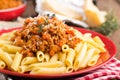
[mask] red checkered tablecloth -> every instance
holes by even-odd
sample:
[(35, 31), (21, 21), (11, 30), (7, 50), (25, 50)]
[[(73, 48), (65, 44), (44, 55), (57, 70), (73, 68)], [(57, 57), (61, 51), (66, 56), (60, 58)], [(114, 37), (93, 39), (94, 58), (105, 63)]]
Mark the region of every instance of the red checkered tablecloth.
[(112, 59), (112, 60), (105, 65), (98, 69), (90, 72), (90, 74), (88, 74), (82, 77), (78, 77), (73, 80), (120, 80), (120, 61), (115, 58)]

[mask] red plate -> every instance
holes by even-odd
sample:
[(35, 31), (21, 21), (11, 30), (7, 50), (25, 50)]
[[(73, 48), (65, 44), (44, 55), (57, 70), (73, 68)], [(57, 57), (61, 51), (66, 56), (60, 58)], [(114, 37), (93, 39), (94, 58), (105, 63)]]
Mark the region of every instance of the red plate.
[(0, 10), (0, 20), (3, 20), (7, 21), (16, 19), (18, 16), (22, 15), (26, 8), (26, 4), (27, 4), (25, 0), (20, 6), (12, 8)]
[[(106, 64), (108, 62), (115, 56), (116, 52), (116, 48), (113, 42), (108, 38), (107, 37), (95, 32), (81, 28), (74, 27), (77, 29), (81, 32), (84, 33), (92, 33), (93, 38), (95, 36), (99, 36), (105, 44), (106, 49), (108, 50), (109, 54), (107, 54), (101, 55), (100, 59), (99, 59), (97, 64), (95, 66), (87, 68), (74, 72), (70, 73), (58, 74), (44, 75), (40, 74), (39, 75), (37, 74), (33, 74), (35, 75), (31, 74), (23, 73), (25, 74), (20, 73), (7, 70), (3, 69), (5, 70), (0, 70), (0, 72), (5, 74), (8, 75), (19, 77), (28, 78), (28, 77), (31, 78), (35, 79), (36, 77), (37, 79), (40, 78), (48, 79), (53, 78), (65, 78), (73, 76), (80, 75), (80, 76), (84, 74), (84, 73), (88, 73), (93, 70), (97, 69), (102, 66)], [(2, 29), (0, 32), (0, 34), (6, 33), (12, 31), (12, 30), (21, 29), (19, 28), (13, 28), (11, 29), (6, 29), (8, 30)], [(101, 64), (101, 59), (103, 61)]]

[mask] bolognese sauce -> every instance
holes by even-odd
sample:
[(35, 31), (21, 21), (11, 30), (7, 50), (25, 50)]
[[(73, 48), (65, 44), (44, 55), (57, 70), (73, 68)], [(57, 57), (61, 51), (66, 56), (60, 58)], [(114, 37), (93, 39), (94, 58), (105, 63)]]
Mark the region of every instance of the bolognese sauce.
[(59, 20), (54, 16), (55, 17), (41, 16), (37, 16), (39, 17), (32, 18), (28, 18), (26, 19), (22, 28), (14, 33), (14, 37), (11, 38), (11, 42), (12, 40), (14, 45), (22, 47), (21, 54), (23, 54), (25, 56), (33, 56), (35, 55), (37, 51), (42, 51), (44, 53), (48, 53), (52, 56), (56, 53), (61, 51), (62, 45), (66, 44), (70, 46), (68, 47), (74, 48), (76, 44), (80, 42), (80, 38), (78, 38), (76, 37), (73, 29), (65, 24), (63, 24), (65, 23)]

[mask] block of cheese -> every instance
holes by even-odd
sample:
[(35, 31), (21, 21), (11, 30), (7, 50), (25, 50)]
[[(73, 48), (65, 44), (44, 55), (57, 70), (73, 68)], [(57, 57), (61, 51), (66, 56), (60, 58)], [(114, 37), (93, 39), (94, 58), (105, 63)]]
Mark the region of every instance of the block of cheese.
[(84, 6), (84, 10), (86, 17), (86, 21), (89, 26), (93, 27), (97, 27), (106, 21), (106, 18), (105, 17), (107, 13), (105, 11), (101, 11), (93, 4), (92, 0), (85, 0)]

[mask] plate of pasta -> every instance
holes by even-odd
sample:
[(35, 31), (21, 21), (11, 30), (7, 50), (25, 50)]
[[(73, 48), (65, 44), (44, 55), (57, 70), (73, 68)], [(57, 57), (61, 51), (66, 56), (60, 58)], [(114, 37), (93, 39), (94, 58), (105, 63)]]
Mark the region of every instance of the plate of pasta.
[(76, 27), (72, 27), (68, 26), (54, 16), (45, 15), (43, 16), (38, 16), (34, 18), (27, 18), (24, 23), (22, 27), (16, 28), (6, 29), (2, 29), (0, 32), (0, 72), (9, 75), (21, 77), (38, 78), (53, 78), (68, 77), (77, 75), (90, 72), (91, 71), (97, 69), (102, 66), (108, 62), (115, 56), (116, 52), (116, 48), (113, 42), (108, 38), (96, 32), (91, 31), (86, 29)]

